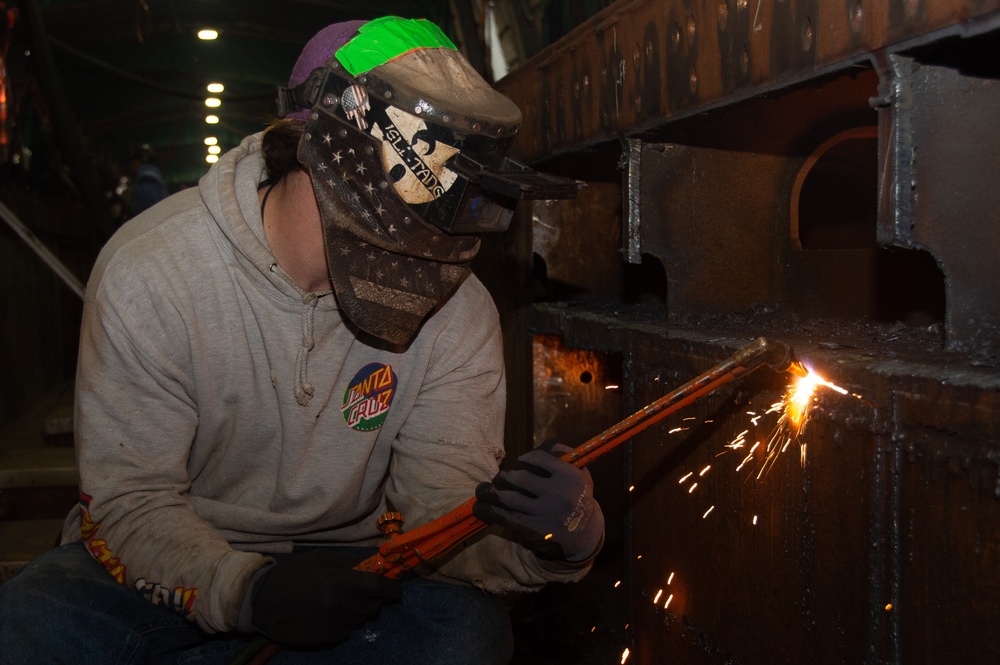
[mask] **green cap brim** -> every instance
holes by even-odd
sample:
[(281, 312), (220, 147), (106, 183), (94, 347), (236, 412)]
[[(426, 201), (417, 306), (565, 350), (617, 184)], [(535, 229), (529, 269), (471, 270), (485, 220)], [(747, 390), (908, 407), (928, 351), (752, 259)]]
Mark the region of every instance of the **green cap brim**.
[(361, 26), (357, 35), (342, 47), (336, 51), (335, 55), (338, 60), (353, 77), (393, 60), (407, 53), (422, 49), (445, 48), (452, 50), (458, 49), (437, 25), (424, 19), (404, 19), (392, 16), (375, 19)]

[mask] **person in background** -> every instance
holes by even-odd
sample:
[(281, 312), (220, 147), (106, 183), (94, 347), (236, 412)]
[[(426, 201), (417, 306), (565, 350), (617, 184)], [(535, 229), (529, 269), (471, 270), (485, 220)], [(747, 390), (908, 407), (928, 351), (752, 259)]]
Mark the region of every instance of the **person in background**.
[(131, 162), (132, 181), (129, 194), (128, 207), (128, 214), (132, 218), (167, 197), (168, 191), (161, 171), (155, 162), (155, 154), (151, 146), (143, 143), (132, 155)]
[[(504, 157), (522, 118), (516, 106), (485, 83), (437, 26), (427, 21), (387, 18), (330, 25), (308, 42), (279, 98), (280, 120), (223, 156), (198, 184), (125, 224), (104, 248), (88, 283), (77, 373), (76, 433), (81, 499), (66, 521), (61, 546), (31, 562), (0, 590), (0, 663), (228, 663), (258, 634), (280, 647), (273, 663), (501, 664), (509, 661), (513, 647), (505, 597), (584, 577), (604, 540), (604, 521), (587, 472), (557, 458), (560, 448), (531, 450), (501, 472), (506, 392), (499, 319), (491, 297), (468, 268), (480, 245), (477, 233), (504, 230), (515, 203), (504, 181), (531, 179), (531, 172)], [(380, 541), (375, 518), (391, 510), (403, 513), (406, 528), (419, 527), (476, 494), (475, 514), (492, 526), (403, 581), (353, 569)]]

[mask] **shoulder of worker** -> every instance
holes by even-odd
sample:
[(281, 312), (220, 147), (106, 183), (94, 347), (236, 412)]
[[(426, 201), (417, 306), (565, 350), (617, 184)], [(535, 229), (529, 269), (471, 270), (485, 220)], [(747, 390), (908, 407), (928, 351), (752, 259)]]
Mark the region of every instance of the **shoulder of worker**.
[(95, 298), (99, 291), (116, 290), (134, 292), (139, 285), (151, 290), (166, 290), (172, 286), (204, 284), (201, 288), (211, 285), (207, 280), (220, 276), (216, 272), (225, 269), (225, 260), (220, 261), (220, 255), (239, 256), (252, 255), (252, 262), (264, 266), (273, 261), (263, 239), (263, 228), (254, 231), (249, 220), (259, 221), (259, 202), (256, 194), (263, 169), (263, 162), (259, 155), (259, 135), (253, 135), (222, 158), (202, 179), (198, 186), (183, 190), (169, 197), (125, 223), (102, 249), (88, 282), (87, 299)]
[(430, 340), (445, 353), (457, 346), (481, 347), (493, 338), (500, 338), (500, 321), (496, 306), (488, 290), (474, 274), (470, 273), (464, 278), (450, 295), (433, 311), (425, 322), (415, 343), (425, 343)]
[[(204, 215), (204, 208), (195, 189), (187, 189), (167, 198), (128, 221), (115, 233), (102, 249), (88, 279), (87, 300), (93, 298), (106, 281), (118, 282), (123, 286), (138, 279), (163, 268), (159, 265), (169, 263), (171, 256), (183, 256), (183, 250), (172, 248), (176, 244), (192, 246), (199, 244), (197, 216)], [(176, 266), (170, 270), (180, 270), (182, 266)]]

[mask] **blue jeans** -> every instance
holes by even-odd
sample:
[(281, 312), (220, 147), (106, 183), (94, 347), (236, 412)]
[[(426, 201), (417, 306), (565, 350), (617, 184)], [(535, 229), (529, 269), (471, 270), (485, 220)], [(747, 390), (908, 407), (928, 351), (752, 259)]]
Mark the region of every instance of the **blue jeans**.
[[(110, 665), (154, 664), (159, 665), (226, 665), (247, 646), (249, 638), (232, 634), (208, 635), (173, 611), (145, 600), (138, 592), (117, 583), (78, 543), (58, 547), (30, 562), (19, 574), (0, 587), (0, 665)], [(450, 585), (417, 578), (404, 582), (402, 602), (384, 607), (377, 619), (352, 633), (348, 640), (332, 648), (315, 651), (280, 650), (268, 661), (269, 665), (501, 665), (509, 661), (514, 648), (508, 611), (499, 600), (474, 588)]]

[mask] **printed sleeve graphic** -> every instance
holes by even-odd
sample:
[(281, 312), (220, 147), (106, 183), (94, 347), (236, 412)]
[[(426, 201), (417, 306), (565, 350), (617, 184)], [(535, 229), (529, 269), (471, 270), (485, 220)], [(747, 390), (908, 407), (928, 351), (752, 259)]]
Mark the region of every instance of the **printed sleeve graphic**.
[[(101, 524), (94, 521), (91, 515), (90, 508), (92, 497), (81, 491), (81, 503), (82, 523), (81, 528), (83, 539), (90, 554), (103, 565), (119, 584), (126, 585), (126, 567), (112, 552), (105, 540), (97, 537)], [(162, 604), (192, 620), (194, 619), (194, 606), (198, 592), (198, 588), (175, 587), (171, 589), (144, 579), (138, 579), (134, 586), (146, 599), (155, 604)]]

